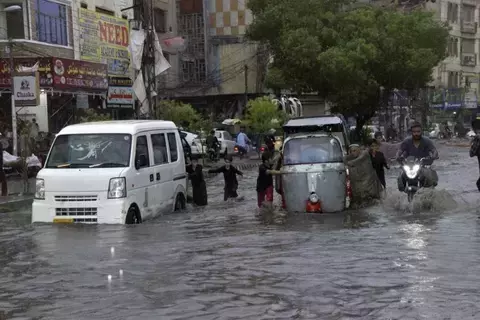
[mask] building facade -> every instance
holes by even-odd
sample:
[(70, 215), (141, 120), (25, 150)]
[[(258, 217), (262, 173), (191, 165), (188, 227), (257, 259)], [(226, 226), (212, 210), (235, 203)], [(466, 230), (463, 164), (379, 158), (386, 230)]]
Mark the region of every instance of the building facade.
[(265, 75), (268, 56), (266, 50), (257, 43), (248, 41), (245, 36), (246, 29), (253, 19), (251, 12), (246, 7), (246, 0), (177, 0), (177, 16), (178, 34), (186, 39), (186, 46), (184, 51), (178, 53), (176, 57), (178, 63), (177, 84), (164, 92), (167, 97), (179, 99), (189, 103), (212, 114), (222, 114), (226, 117), (232, 117), (243, 112), (246, 99), (263, 94), (263, 82)]

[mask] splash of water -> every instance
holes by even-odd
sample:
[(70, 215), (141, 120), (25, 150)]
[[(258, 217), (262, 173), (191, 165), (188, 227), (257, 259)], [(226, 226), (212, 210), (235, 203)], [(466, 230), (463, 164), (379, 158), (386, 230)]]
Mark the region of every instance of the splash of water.
[(383, 206), (386, 211), (392, 210), (399, 212), (410, 212), (414, 213), (425, 212), (444, 212), (456, 209), (458, 205), (455, 199), (448, 191), (441, 189), (420, 189), (414, 197), (413, 201), (409, 203), (406, 194), (398, 191), (393, 191), (388, 193), (382, 202)]

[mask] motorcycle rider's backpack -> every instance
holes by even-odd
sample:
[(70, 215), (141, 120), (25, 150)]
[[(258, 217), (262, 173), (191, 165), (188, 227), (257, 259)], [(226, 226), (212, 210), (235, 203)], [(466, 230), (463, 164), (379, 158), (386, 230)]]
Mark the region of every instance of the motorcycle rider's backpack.
[(470, 148), (470, 157), (479, 156), (480, 156), (480, 138), (477, 134), (474, 139)]

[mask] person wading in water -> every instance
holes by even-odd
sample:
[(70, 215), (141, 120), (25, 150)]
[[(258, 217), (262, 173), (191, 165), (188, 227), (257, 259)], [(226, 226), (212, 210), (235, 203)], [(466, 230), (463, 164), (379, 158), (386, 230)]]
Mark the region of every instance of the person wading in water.
[(226, 201), (230, 198), (237, 198), (238, 196), (237, 192), (238, 186), (237, 175), (243, 176), (243, 173), (233, 166), (231, 164), (233, 160), (232, 156), (227, 156), (225, 159), (225, 165), (222, 166), (216, 169), (211, 169), (207, 172), (212, 173), (223, 173), (225, 183), (224, 194), (224, 201)]
[(186, 171), (189, 175), (191, 181), (193, 194), (193, 203), (198, 206), (205, 206), (208, 204), (208, 200), (206, 184), (203, 173), (203, 169), (202, 165), (200, 165), (196, 159), (192, 159), (190, 164), (187, 166)]

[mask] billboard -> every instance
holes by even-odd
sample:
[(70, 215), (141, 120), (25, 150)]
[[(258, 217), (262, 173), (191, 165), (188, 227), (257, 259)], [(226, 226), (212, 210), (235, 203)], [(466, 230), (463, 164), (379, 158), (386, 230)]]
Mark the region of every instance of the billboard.
[(80, 44), (80, 48), (81, 60), (107, 64), (108, 77), (122, 77), (129, 76), (130, 55), (128, 47), (129, 45), (129, 25), (128, 20), (80, 8), (79, 12)]

